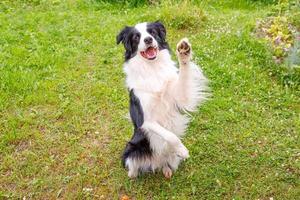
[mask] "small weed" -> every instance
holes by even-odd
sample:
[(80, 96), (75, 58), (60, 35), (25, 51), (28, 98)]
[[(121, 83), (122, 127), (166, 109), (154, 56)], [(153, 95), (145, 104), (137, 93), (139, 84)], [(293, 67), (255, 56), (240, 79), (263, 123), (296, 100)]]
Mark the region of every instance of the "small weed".
[(287, 56), (290, 49), (293, 44), (293, 36), (288, 23), (287, 18), (278, 16), (279, 17), (271, 17), (259, 22), (257, 28), (260, 36), (264, 37), (271, 45), (271, 47), (273, 51), (274, 59), (279, 63), (283, 61), (284, 57), (286, 57)]

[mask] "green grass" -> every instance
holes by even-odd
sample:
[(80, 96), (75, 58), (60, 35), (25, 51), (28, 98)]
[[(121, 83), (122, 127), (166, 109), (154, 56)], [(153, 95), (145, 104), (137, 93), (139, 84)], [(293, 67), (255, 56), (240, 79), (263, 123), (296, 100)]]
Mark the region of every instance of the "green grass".
[(264, 44), (253, 36), (252, 31), (257, 19), (265, 17), (272, 7), (271, 1), (232, 1), (240, 3), (233, 6), (229, 1), (211, 1), (195, 3), (206, 16), (201, 26), (177, 30), (178, 26), (167, 26), (169, 42), (173, 50), (181, 37), (189, 37), (193, 46), (195, 61), (201, 66), (210, 80), (213, 97), (194, 114), (186, 136), (183, 141), (190, 151), (191, 157), (181, 165), (170, 181), (164, 179), (160, 173), (143, 175), (136, 180), (128, 180), (126, 171), (121, 167), (120, 156), (125, 145), (132, 133), (132, 128), (126, 117), (128, 110), (128, 96), (124, 83), (124, 75), (122, 71), (123, 47), (115, 45), (115, 36), (124, 25), (132, 25), (148, 19), (155, 20), (150, 11), (159, 12), (167, 8), (125, 7), (92, 1), (65, 1), (22, 0), (14, 2), (4, 0), (0, 5), (0, 199), (13, 199), (26, 197), (26, 199), (116, 199), (125, 194), (134, 199), (270, 199), (297, 199), (300, 195), (300, 167), (299, 163), (300, 143), (300, 90), (298, 86), (290, 87), (286, 85), (278, 66), (274, 65), (270, 53)]

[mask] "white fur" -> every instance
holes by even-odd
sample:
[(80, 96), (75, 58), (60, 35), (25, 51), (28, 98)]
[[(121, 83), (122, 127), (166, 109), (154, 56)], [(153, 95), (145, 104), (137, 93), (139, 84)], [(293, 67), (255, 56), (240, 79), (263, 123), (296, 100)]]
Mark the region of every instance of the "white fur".
[[(139, 169), (145, 170), (151, 168), (153, 171), (158, 168), (169, 173), (168, 164), (173, 170), (177, 169), (180, 160), (188, 157), (188, 151), (182, 143), (180, 137), (184, 135), (185, 130), (189, 121), (188, 115), (183, 112), (190, 111), (194, 111), (201, 102), (207, 98), (207, 80), (198, 66), (189, 60), (191, 55), (182, 55), (177, 52), (180, 66), (179, 71), (176, 65), (172, 60), (168, 50), (160, 50), (155, 60), (148, 60), (142, 57), (139, 53), (124, 64), (124, 69), (126, 76), (126, 84), (129, 89), (134, 89), (134, 93), (140, 100), (142, 108), (144, 112), (144, 123), (142, 127), (145, 131), (150, 142), (150, 145), (154, 153), (152, 159), (146, 158), (143, 160), (134, 160), (130, 158), (126, 161), (126, 165), (129, 169), (129, 177), (136, 177)], [(145, 24), (135, 26), (141, 31)]]

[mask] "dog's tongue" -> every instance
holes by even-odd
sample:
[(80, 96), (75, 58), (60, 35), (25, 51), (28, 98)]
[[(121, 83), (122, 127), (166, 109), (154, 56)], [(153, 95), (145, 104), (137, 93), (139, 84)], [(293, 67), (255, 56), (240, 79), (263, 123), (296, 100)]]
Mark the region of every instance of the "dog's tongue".
[(152, 47), (149, 47), (145, 52), (148, 58), (154, 58), (156, 55), (156, 49)]

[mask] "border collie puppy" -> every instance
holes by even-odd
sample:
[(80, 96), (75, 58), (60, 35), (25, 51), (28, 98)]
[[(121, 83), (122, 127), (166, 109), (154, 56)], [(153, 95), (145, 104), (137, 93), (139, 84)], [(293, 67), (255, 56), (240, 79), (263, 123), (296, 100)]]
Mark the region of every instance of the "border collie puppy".
[(176, 170), (181, 160), (188, 158), (189, 154), (187, 149), (183, 144), (179, 138), (183, 136), (189, 120), (188, 112), (194, 111), (201, 102), (207, 98), (207, 80), (198, 66), (191, 61), (192, 53), (191, 46), (187, 38), (182, 39), (177, 45), (176, 53), (179, 61), (179, 69), (171, 58), (168, 42), (166, 42), (166, 30), (163, 24), (157, 21), (153, 23), (140, 23), (132, 27), (127, 26), (117, 35), (117, 44), (122, 42), (125, 48), (125, 60), (124, 69), (126, 76), (126, 84), (130, 93), (130, 114), (134, 127), (134, 135), (127, 144), (123, 154), (122, 160), (123, 164), (128, 170), (128, 176), (132, 178), (138, 176), (139, 172), (152, 171), (161, 169), (166, 178), (171, 178), (172, 172)]

